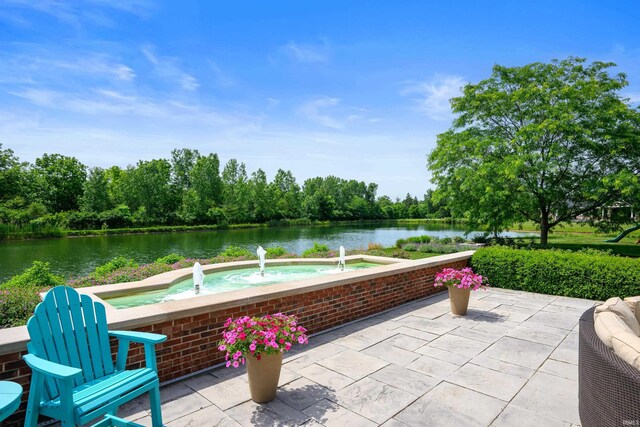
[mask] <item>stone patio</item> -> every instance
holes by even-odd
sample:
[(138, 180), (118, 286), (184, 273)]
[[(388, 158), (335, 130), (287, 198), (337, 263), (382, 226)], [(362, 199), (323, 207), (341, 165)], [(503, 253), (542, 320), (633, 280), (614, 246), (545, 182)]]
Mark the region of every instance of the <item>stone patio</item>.
[[(282, 426), (286, 425), (325, 426), (453, 426), (579, 426), (577, 390), (578, 318), (594, 301), (495, 289), (473, 293), (468, 314), (463, 317), (451, 316), (447, 293), (408, 304), (376, 316), (312, 337), (308, 345), (285, 355), (277, 400), (261, 405), (250, 402), (246, 374), (243, 369), (217, 369), (161, 388), (164, 422), (168, 427), (197, 426)], [(121, 408), (120, 415), (144, 425), (151, 425), (146, 397)]]

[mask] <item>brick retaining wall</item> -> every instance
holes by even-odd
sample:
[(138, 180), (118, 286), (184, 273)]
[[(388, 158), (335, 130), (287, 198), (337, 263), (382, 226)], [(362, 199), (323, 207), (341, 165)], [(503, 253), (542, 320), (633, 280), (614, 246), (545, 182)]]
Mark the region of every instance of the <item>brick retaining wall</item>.
[[(245, 315), (256, 316), (278, 312), (298, 315), (301, 324), (312, 334), (398, 306), (404, 303), (429, 296), (447, 290), (432, 286), (435, 273), (446, 267), (461, 268), (468, 265), (468, 257), (444, 263), (440, 262), (411, 270), (322, 289), (312, 290), (249, 304), (245, 304), (174, 319), (135, 328), (140, 331), (167, 334), (167, 341), (157, 346), (159, 376), (162, 382), (193, 373), (220, 363), (224, 360), (224, 354), (217, 350), (217, 343), (220, 339), (224, 323), (228, 318)], [(0, 355), (0, 379), (16, 381), (26, 389), (19, 411), (4, 422), (3, 426), (22, 426), (30, 378), (30, 370), (21, 359), (26, 350)], [(131, 344), (127, 367), (136, 368), (144, 365), (143, 345)]]

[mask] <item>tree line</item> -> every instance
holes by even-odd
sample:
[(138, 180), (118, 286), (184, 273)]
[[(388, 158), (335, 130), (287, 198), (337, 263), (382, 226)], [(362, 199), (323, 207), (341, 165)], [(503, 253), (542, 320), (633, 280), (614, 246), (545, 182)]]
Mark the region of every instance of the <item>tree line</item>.
[(377, 184), (329, 176), (309, 178), (300, 187), (291, 171), (279, 169), (270, 182), (262, 168), (248, 174), (244, 163), (232, 158), (221, 168), (218, 155), (214, 153), (203, 155), (193, 148), (173, 149), (170, 159), (141, 160), (127, 167), (89, 168), (74, 157), (57, 154), (45, 154), (33, 163), (23, 162), (9, 149), (0, 146), (0, 223), (22, 226), (54, 226), (71, 229), (121, 228), (158, 225), (189, 225), (255, 223), (286, 220), (357, 220), (443, 217), (449, 214), (443, 203), (434, 203), (431, 190), (420, 200), (408, 194), (403, 200), (377, 196)]

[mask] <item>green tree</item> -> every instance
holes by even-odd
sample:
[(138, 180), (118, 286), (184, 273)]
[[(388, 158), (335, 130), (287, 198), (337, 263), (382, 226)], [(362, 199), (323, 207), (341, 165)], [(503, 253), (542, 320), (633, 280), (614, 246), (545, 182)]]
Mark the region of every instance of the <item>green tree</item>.
[(138, 221), (149, 223), (164, 223), (169, 222), (177, 207), (177, 197), (170, 182), (171, 176), (171, 164), (165, 159), (155, 159), (148, 161), (139, 161), (135, 168), (129, 167), (121, 178), (126, 200), (126, 205), (134, 211), (138, 211)]
[(257, 171), (253, 172), (249, 181), (249, 188), (250, 194), (252, 219), (258, 222), (264, 222), (273, 218), (274, 209), (273, 202), (273, 198), (271, 192), (271, 188), (268, 184), (266, 174), (262, 169), (258, 169)]
[(0, 142), (0, 202), (10, 199), (17, 196), (26, 195), (26, 182), (27, 174), (26, 169), (27, 163), (20, 162), (11, 149), (2, 149), (2, 145)]
[(83, 193), (83, 188), (86, 177), (86, 166), (79, 162), (76, 158), (57, 154), (45, 154), (41, 157), (36, 159), (33, 170), (35, 187), (40, 199), (51, 211), (56, 212), (72, 210), (77, 210)]
[(249, 208), (250, 197), (247, 174), (244, 163), (239, 163), (236, 159), (232, 159), (227, 162), (222, 172), (223, 192), (224, 199), (223, 210), (225, 215), (231, 223), (236, 223), (246, 222), (250, 220), (250, 206)]
[(640, 119), (638, 110), (632, 109), (618, 92), (628, 84), (624, 74), (610, 75), (608, 71), (615, 64), (598, 62), (587, 65), (584, 59), (570, 58), (565, 60), (531, 64), (520, 67), (494, 66), (491, 78), (464, 87), (462, 96), (451, 99), (452, 109), (458, 115), (449, 131), (439, 135), (436, 149), (430, 154), (428, 163), (440, 196), (447, 200), (453, 210), (465, 211), (471, 220), (483, 220), (497, 230), (523, 218), (539, 223), (542, 244), (547, 244), (549, 231), (559, 223), (593, 211), (618, 199), (623, 189), (638, 181), (640, 150)]
[(286, 171), (279, 169), (270, 185), (271, 189), (271, 193), (275, 204), (275, 208), (274, 217), (278, 219), (286, 218), (290, 219), (302, 217), (302, 201), (300, 188), (295, 179), (291, 171)]
[(199, 156), (192, 167), (189, 172), (189, 178), (190, 188), (183, 193), (182, 198), (182, 203), (180, 211), (180, 216), (186, 223), (203, 223), (212, 220), (208, 213), (213, 208), (221, 206), (223, 198), (222, 189), (223, 185), (221, 180), (219, 168), (220, 166), (217, 154), (210, 154), (207, 156)]
[(181, 191), (188, 190), (191, 186), (191, 172), (197, 161), (201, 156), (198, 150), (184, 148), (182, 149), (175, 149), (171, 151), (172, 183)]
[(109, 195), (109, 184), (107, 176), (104, 169), (97, 167), (90, 169), (87, 179), (84, 184), (83, 189), (83, 195), (81, 201), (81, 207), (83, 211), (99, 213), (110, 209), (113, 207)]

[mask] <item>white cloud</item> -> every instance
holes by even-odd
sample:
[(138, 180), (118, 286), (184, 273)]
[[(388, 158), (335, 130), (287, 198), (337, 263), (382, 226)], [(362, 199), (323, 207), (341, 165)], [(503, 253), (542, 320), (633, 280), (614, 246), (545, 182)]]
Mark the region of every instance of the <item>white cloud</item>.
[(346, 128), (347, 126), (363, 120), (368, 120), (367, 116), (369, 112), (367, 109), (363, 108), (345, 105), (341, 105), (341, 99), (336, 97), (323, 96), (319, 96), (309, 100), (301, 105), (298, 109), (298, 113), (304, 116), (312, 122), (328, 128), (341, 130)]
[(272, 109), (276, 107), (280, 104), (281, 101), (278, 99), (270, 97), (268, 97), (267, 100), (268, 105), (268, 109)]
[(14, 91), (9, 93), (27, 101), (36, 106), (91, 116), (119, 116), (148, 118), (183, 123), (191, 123), (208, 126), (226, 126), (239, 123), (243, 120), (251, 121), (256, 119), (248, 117), (241, 118), (231, 114), (221, 113), (210, 107), (197, 104), (189, 104), (169, 99), (158, 101), (145, 97), (121, 93), (110, 89), (96, 89), (87, 93), (67, 92), (30, 88), (20, 91)]
[(232, 76), (225, 72), (214, 62), (210, 62), (209, 64), (212, 71), (214, 75), (215, 82), (218, 86), (223, 87), (231, 87), (237, 84), (235, 80)]
[(153, 3), (147, 0), (89, 0), (83, 3), (61, 0), (4, 0), (0, 6), (9, 12), (0, 14), (0, 19), (12, 25), (20, 27), (29, 27), (35, 24), (21, 13), (25, 11), (47, 15), (60, 22), (79, 28), (85, 25), (97, 25), (111, 27), (115, 21), (105, 16), (102, 12), (111, 11), (117, 11), (130, 14), (142, 18), (148, 18), (155, 7)]
[(636, 92), (632, 91), (622, 92), (622, 97), (628, 98), (630, 103), (640, 103), (640, 91)]
[(51, 65), (64, 69), (70, 70), (78, 74), (103, 75), (123, 81), (132, 81), (136, 76), (135, 71), (123, 63), (114, 63), (102, 55), (94, 55), (87, 58), (83, 58), (73, 61), (52, 61)]
[(154, 67), (155, 73), (161, 78), (171, 83), (178, 84), (184, 89), (190, 91), (195, 91), (200, 86), (198, 80), (194, 77), (181, 69), (176, 58), (168, 57), (160, 57), (153, 52), (154, 48), (150, 46), (142, 47), (142, 52), (147, 59)]
[(405, 88), (400, 93), (404, 96), (410, 96), (417, 106), (418, 110), (432, 119), (437, 120), (449, 120), (452, 115), (450, 104), (450, 99), (461, 94), (461, 88), (467, 83), (463, 78), (455, 75), (436, 75), (432, 78), (421, 82), (409, 82)]
[(328, 44), (326, 42), (321, 45), (300, 44), (293, 41), (291, 41), (280, 49), (289, 57), (298, 61), (306, 63), (325, 63), (329, 61), (330, 51)]
[(313, 99), (305, 103), (299, 108), (299, 112), (313, 122), (329, 128), (338, 129), (344, 129), (344, 124), (332, 117), (322, 111), (339, 104), (341, 98), (335, 98), (324, 96)]
[(71, 82), (76, 87), (80, 79), (85, 79), (115, 82), (129, 82), (135, 79), (136, 75), (133, 69), (119, 60), (108, 54), (89, 52), (75, 52), (72, 56), (67, 52), (59, 51), (53, 49), (45, 49), (39, 46), (26, 45), (23, 49), (24, 53), (17, 54), (5, 53), (0, 53), (0, 60), (5, 66), (0, 69), (0, 84), (19, 85), (19, 84), (44, 85), (51, 83), (57, 87)]

